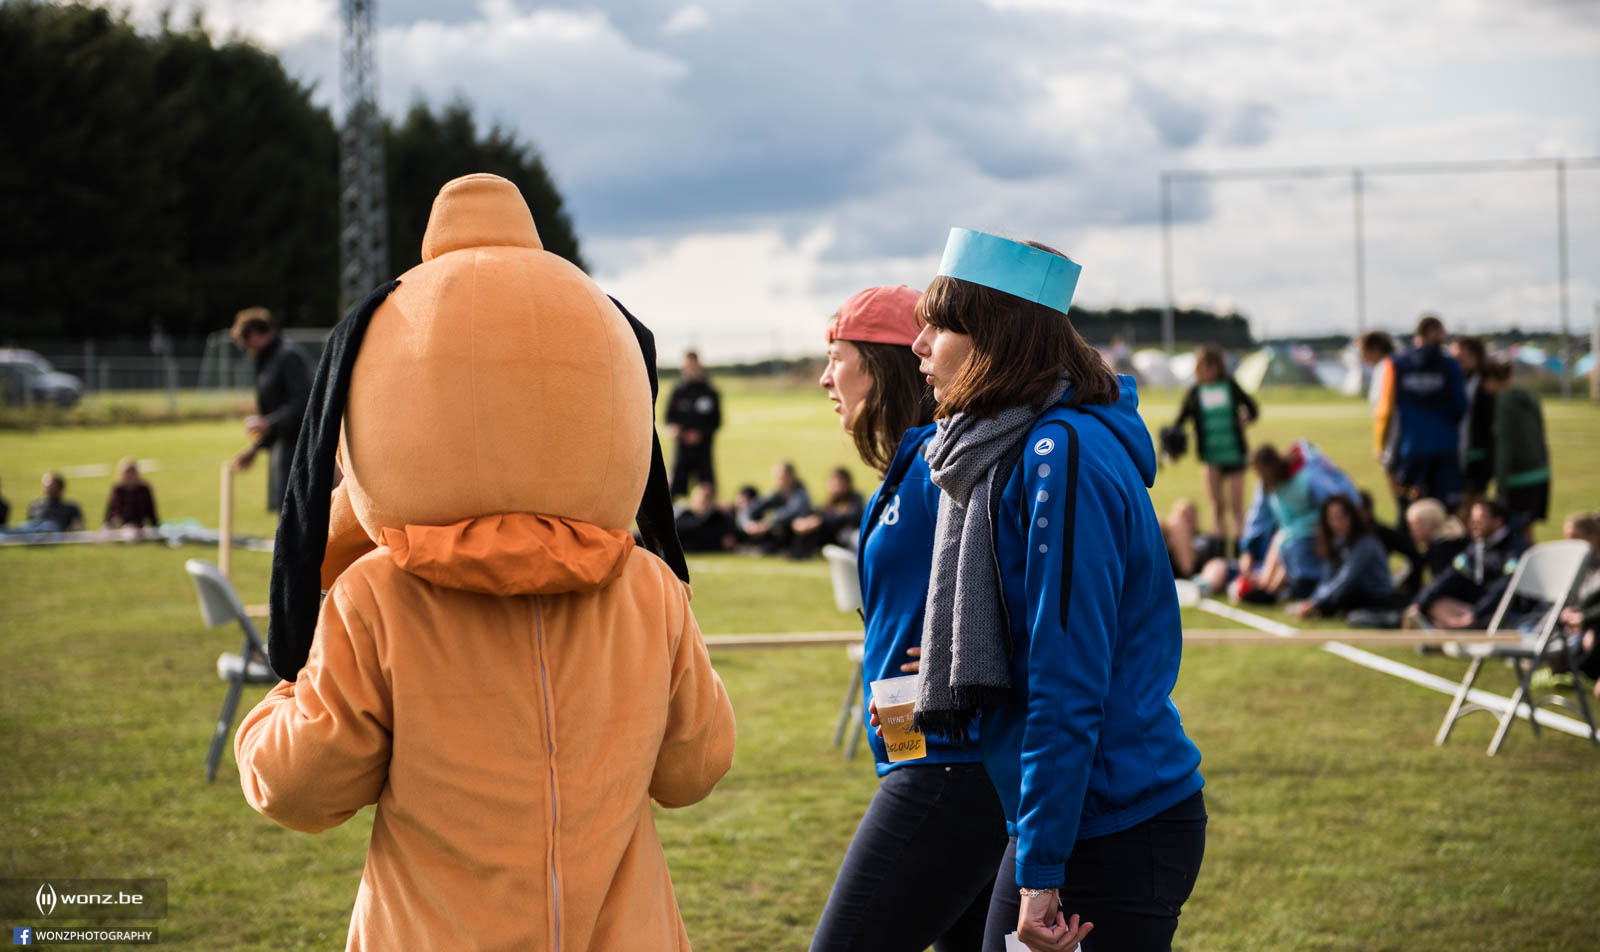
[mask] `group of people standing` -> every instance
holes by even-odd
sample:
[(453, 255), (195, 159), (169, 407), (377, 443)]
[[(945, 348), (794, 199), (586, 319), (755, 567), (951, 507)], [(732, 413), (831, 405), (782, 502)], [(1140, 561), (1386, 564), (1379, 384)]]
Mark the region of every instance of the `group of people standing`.
[(1147, 500), (1157, 463), (1132, 380), (1115, 377), (1066, 317), (1079, 267), (1051, 248), (955, 229), (930, 288), (873, 287), (844, 302), (828, 332), (828, 364), (820, 381), (864, 460), (884, 476), (861, 521), (859, 557), (865, 621), (864, 682), (918, 672), (916, 727), (926, 734), (926, 757), (893, 763), (880, 739), (872, 741), (882, 782), (848, 850), (812, 943), (813, 950), (1003, 949), (1009, 932), (1030, 949), (1168, 950), (1203, 856), (1206, 819), (1197, 751), (1170, 700), (1182, 649), (1179, 615), (1161, 529)]
[(1360, 339), (1361, 359), (1373, 368), (1374, 449), (1388, 474), (1400, 516), (1413, 501), (1433, 497), (1466, 520), (1473, 504), (1494, 494), (1519, 532), (1548, 518), (1551, 473), (1542, 413), (1537, 396), (1513, 384), (1510, 362), (1493, 357), (1480, 337), (1458, 336), (1448, 354), (1445, 350), (1446, 328), (1438, 317), (1427, 314), (1419, 320), (1410, 347), (1399, 351), (1386, 333), (1370, 331)]

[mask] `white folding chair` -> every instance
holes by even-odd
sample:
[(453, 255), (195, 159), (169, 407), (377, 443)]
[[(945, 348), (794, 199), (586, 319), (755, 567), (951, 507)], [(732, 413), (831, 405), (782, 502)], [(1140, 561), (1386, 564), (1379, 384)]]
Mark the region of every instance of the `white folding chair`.
[(195, 585), (202, 617), (207, 627), (211, 628), (237, 621), (243, 632), (239, 654), (224, 653), (219, 656), (217, 666), (219, 677), (229, 683), (206, 758), (206, 778), (208, 783), (213, 781), (227, 736), (231, 729), (243, 684), (274, 684), (279, 680), (268, 664), (266, 646), (233, 587), (217, 566), (197, 559), (186, 560), (185, 567)]
[(1464, 703), (1485, 661), (1492, 659), (1510, 660), (1519, 681), (1486, 752), (1491, 756), (1497, 754), (1521, 705), (1527, 703), (1529, 723), (1536, 738), (1540, 733), (1536, 709), (1547, 704), (1579, 711), (1589, 726), (1590, 742), (1600, 747), (1600, 741), (1582, 682), (1577, 682), (1577, 705), (1558, 694), (1536, 699), (1531, 695), (1531, 679), (1534, 671), (1558, 657), (1565, 657), (1575, 679), (1580, 678), (1576, 662), (1576, 646), (1566, 637), (1558, 636), (1558, 617), (1589, 556), (1589, 544), (1580, 540), (1564, 540), (1537, 544), (1523, 554), (1487, 630), (1497, 634), (1512, 602), (1519, 596), (1542, 604), (1538, 626), (1517, 644), (1475, 644), (1460, 646), (1460, 655), (1473, 658), (1436, 736), (1436, 746), (1444, 744), (1457, 720), (1476, 711), (1494, 711), (1482, 705)]
[[(851, 664), (852, 677), (843, 700), (832, 743), (836, 748), (843, 743), (846, 732), (850, 731), (850, 739), (844, 755), (849, 759), (853, 759), (865, 729), (865, 714), (862, 696), (863, 670), (863, 645), (855, 644), (847, 647), (847, 656)], [(828, 563), (836, 607), (842, 612), (861, 612), (863, 604), (859, 581), (857, 553), (843, 547), (831, 544), (823, 546), (822, 553)]]

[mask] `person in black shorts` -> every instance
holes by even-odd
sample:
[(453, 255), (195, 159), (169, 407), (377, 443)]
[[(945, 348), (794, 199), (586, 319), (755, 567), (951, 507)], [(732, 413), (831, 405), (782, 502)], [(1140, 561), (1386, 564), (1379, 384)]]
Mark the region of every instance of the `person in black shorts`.
[(1249, 451), (1243, 428), (1258, 419), (1259, 407), (1227, 371), (1225, 357), (1219, 346), (1208, 344), (1197, 351), (1195, 372), (1196, 382), (1186, 395), (1174, 426), (1181, 429), (1186, 422), (1193, 421), (1196, 437), (1196, 455), (1204, 467), (1213, 516), (1213, 527), (1220, 544), (1226, 548), (1230, 537), (1228, 516), (1231, 512), (1235, 532), (1242, 534), (1244, 519), (1243, 486)]
[(1418, 322), (1411, 347), (1392, 356), (1387, 363), (1388, 373), (1379, 376), (1379, 392), (1374, 410), (1376, 444), (1387, 451), (1389, 472), (1397, 490), (1396, 505), (1402, 516), (1405, 506), (1421, 498), (1438, 498), (1453, 510), (1459, 507), (1461, 494), (1460, 424), (1466, 415), (1467, 401), (1459, 363), (1442, 349), (1447, 335), (1442, 321), (1434, 315), (1424, 315)]

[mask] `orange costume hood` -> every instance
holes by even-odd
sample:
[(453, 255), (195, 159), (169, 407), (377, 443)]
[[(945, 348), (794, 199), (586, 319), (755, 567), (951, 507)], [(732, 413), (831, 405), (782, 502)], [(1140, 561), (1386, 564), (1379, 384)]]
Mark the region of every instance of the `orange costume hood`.
[[(295, 679), (309, 649), (321, 590), (391, 530), (416, 525), (442, 526), (490, 515), (532, 513), (623, 531), (637, 518), (644, 542), (687, 581), (687, 569), (672, 526), (671, 503), (651, 416), (655, 394), (654, 346), (648, 331), (571, 263), (543, 249), (530, 213), (515, 185), (497, 176), (478, 173), (448, 182), (435, 200), (422, 248), (422, 263), (378, 290), (335, 330), (317, 373), (274, 552), (269, 638), (272, 666), (284, 679)], [(345, 476), (341, 486), (331, 488), (335, 455)]]
[[(348, 949), (688, 950), (651, 805), (687, 806), (705, 797), (732, 764), (734, 715), (695, 622), (683, 573), (635, 541), (628, 528), (636, 516), (645, 542), (661, 542), (648, 509), (660, 462), (652, 425), (653, 351), (646, 332), (573, 265), (543, 251), (521, 194), (505, 179), (477, 174), (446, 184), (435, 203), (419, 265), (380, 291), (341, 326), (317, 375), (274, 558), (272, 661), (287, 676), (243, 719), (234, 743), (245, 798), (259, 812), (290, 828), (317, 833), (376, 803), (367, 859), (351, 918)], [(331, 490), (335, 456), (345, 479)]]

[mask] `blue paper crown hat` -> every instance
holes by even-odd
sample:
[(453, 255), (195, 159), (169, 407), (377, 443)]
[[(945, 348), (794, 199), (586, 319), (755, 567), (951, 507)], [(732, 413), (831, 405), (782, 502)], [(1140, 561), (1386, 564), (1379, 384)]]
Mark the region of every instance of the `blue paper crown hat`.
[(939, 276), (952, 277), (1008, 293), (1066, 314), (1069, 309), (1081, 268), (1078, 264), (1062, 256), (994, 235), (961, 228), (951, 228), (938, 272)]

